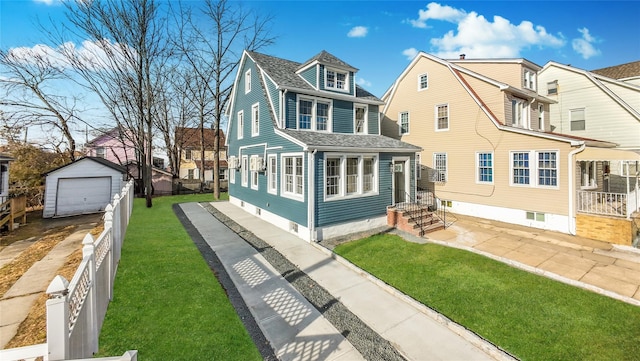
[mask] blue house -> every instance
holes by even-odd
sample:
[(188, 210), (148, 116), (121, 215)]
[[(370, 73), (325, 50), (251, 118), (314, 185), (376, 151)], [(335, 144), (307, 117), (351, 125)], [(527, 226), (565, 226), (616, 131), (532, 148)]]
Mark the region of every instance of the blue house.
[(236, 76), (227, 113), (229, 119), (226, 142), (228, 149), (230, 202), (263, 219), (308, 241), (319, 241), (347, 234), (385, 226), (387, 206), (407, 201), (415, 196), (415, 155), (421, 148), (381, 135), (380, 116), (382, 101), (356, 84), (357, 69), (325, 51), (320, 53), (304, 63), (300, 63), (245, 50)]

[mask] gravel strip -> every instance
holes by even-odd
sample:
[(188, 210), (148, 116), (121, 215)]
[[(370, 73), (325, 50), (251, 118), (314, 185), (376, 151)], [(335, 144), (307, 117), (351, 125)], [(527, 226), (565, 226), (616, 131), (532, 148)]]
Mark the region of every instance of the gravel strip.
[(357, 349), (366, 360), (406, 360), (393, 346), (390, 342), (382, 337), (363, 322), (338, 300), (271, 246), (248, 230), (244, 228), (208, 203), (199, 203), (210, 213), (251, 245), (295, 288)]

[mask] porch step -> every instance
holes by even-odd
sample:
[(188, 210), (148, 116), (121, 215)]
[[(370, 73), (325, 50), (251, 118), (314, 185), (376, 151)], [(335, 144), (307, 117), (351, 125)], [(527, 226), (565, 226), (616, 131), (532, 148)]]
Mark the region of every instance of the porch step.
[(415, 208), (414, 210), (402, 210), (398, 211), (399, 218), (393, 226), (403, 231), (408, 232), (417, 236), (422, 237), (428, 233), (443, 229), (445, 228), (445, 224), (437, 217), (432, 212)]

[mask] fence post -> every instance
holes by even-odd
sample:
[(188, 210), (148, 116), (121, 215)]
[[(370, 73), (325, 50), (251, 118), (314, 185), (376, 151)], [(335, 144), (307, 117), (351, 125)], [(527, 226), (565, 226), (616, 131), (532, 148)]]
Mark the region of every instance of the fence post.
[(117, 258), (119, 262), (120, 256), (120, 251), (123, 243), (123, 239), (120, 214), (121, 210), (120, 199), (120, 194), (115, 194), (112, 202), (113, 206), (112, 222), (114, 233), (114, 237), (116, 240), (118, 245), (118, 249)]
[(110, 247), (112, 254), (111, 260), (110, 285), (110, 294), (113, 294), (113, 286), (118, 260), (116, 251), (117, 246), (114, 234), (113, 225), (113, 208), (111, 204), (108, 204), (105, 209), (104, 220), (104, 230), (110, 232), (109, 242), (110, 240)]
[(67, 298), (69, 282), (64, 277), (57, 275), (49, 285), (46, 291), (50, 298), (46, 302), (46, 323), (48, 356), (48, 360), (52, 361), (65, 360), (69, 358), (69, 304)]
[(97, 294), (96, 273), (95, 250), (93, 236), (89, 233), (87, 233), (84, 238), (82, 243), (83, 245), (83, 259), (89, 258), (89, 265), (88, 263), (90, 285), (87, 297), (85, 307), (89, 306), (87, 320), (88, 326), (87, 328), (89, 332), (87, 345), (91, 351), (91, 355), (84, 355), (82, 356), (91, 356), (98, 351), (98, 334), (99, 334), (97, 318)]

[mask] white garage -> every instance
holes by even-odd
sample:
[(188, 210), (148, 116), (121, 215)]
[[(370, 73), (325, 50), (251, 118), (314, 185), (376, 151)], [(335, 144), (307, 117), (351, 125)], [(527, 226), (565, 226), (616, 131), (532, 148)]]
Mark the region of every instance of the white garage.
[(93, 157), (84, 157), (74, 162), (46, 173), (45, 197), (43, 214), (44, 218), (68, 216), (101, 212), (112, 201), (115, 194), (120, 192), (125, 183), (126, 169), (114, 163), (101, 158)]

